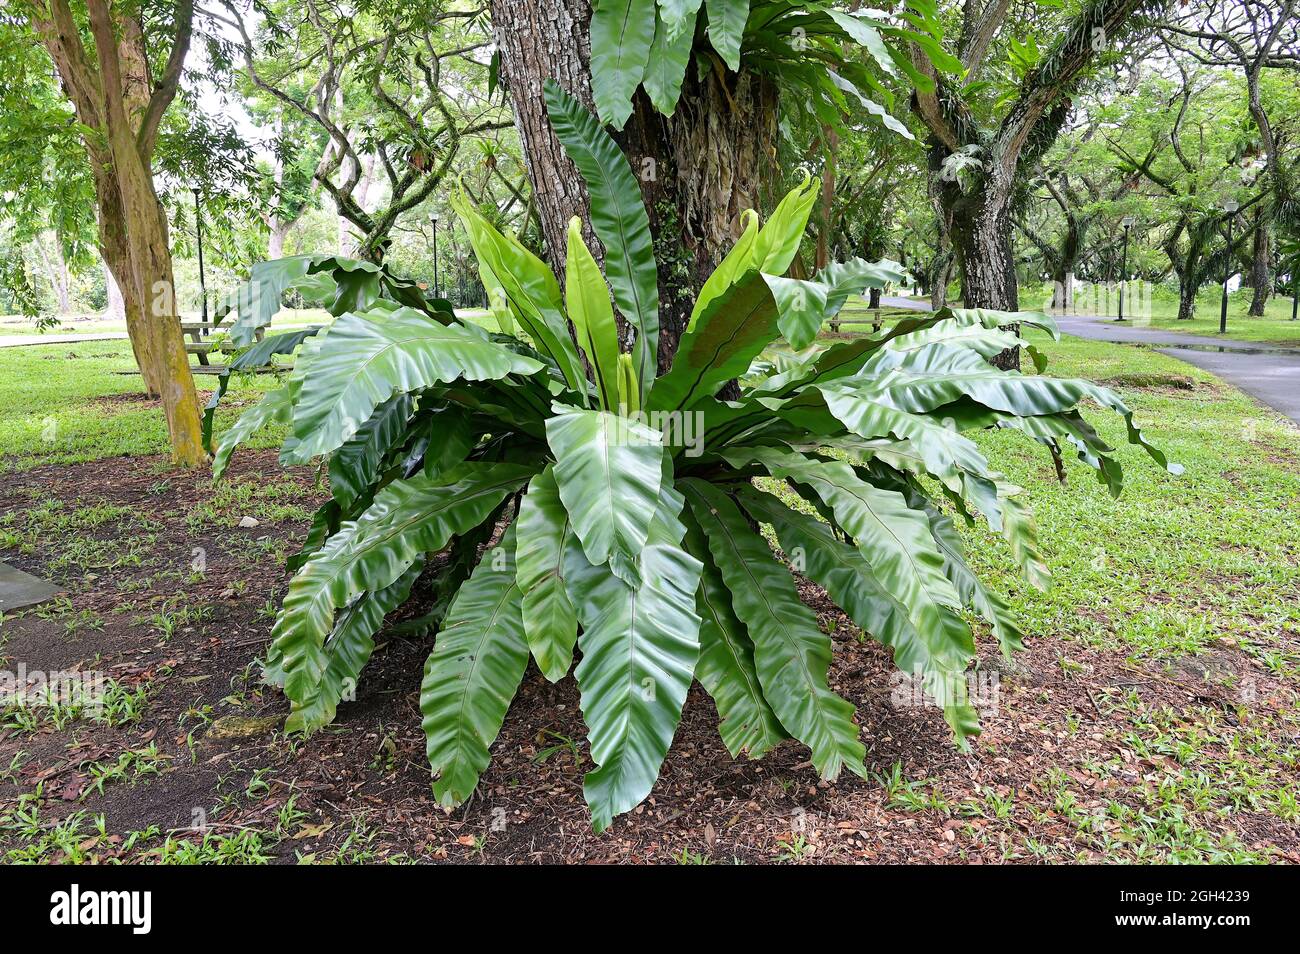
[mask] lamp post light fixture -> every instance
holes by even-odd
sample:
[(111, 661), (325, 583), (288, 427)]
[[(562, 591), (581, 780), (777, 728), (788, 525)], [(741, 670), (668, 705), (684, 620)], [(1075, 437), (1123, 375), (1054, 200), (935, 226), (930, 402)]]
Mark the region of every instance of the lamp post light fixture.
[(1127, 279), (1127, 252), (1130, 232), (1135, 220), (1133, 215), (1127, 215), (1122, 219), (1123, 235), (1121, 275), (1119, 289), (1119, 296), (1118, 321), (1124, 321), (1125, 288)]
[(1225, 250), (1225, 260), (1221, 302), (1220, 328), (1218, 333), (1226, 335), (1227, 327), (1228, 299), (1228, 285), (1231, 273), (1231, 263), (1233, 239), (1232, 234), (1233, 219), (1240, 206), (1236, 199), (1228, 197), (1223, 200), (1222, 207), (1227, 215), (1227, 246)]
[[(192, 189), (195, 205), (195, 218), (201, 304), (201, 321), (206, 325), (208, 321), (203, 250), (203, 234), (202, 230), (200, 201), (201, 189), (195, 185)], [(206, 329), (201, 329), (201, 333), (206, 333)]]
[(439, 280), (438, 255), (438, 228), (439, 216), (437, 212), (430, 212), (429, 219), (433, 232), (434, 281), (434, 298), (440, 298)]

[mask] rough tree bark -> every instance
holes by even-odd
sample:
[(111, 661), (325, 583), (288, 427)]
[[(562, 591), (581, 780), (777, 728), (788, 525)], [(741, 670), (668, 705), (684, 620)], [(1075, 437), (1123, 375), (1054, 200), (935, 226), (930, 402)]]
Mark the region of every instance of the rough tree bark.
[(68, 0), (51, 0), (30, 6), (29, 21), (55, 63), (63, 87), (85, 131), (83, 138), (96, 188), (101, 253), (121, 289), (130, 339), (147, 391), (160, 397), (166, 415), (174, 462), (184, 466), (200, 466), (208, 460), (201, 443), (200, 412), (180, 328), (165, 215), (154, 190), (151, 160), (163, 114), (175, 96), (190, 40), (193, 16), (193, 0), (179, 0), (175, 13), (176, 30), (161, 78), (156, 83), (149, 68), (145, 33), (137, 13), (108, 5), (107, 0), (87, 0), (89, 29), (94, 39), (94, 60), (89, 53)]
[[(771, 179), (777, 123), (777, 90), (770, 81), (750, 73), (733, 74), (719, 69), (702, 78), (689, 69), (675, 114), (666, 118), (654, 111), (644, 93), (638, 93), (631, 118), (617, 136), (639, 178), (656, 245), (659, 268), (660, 317), (659, 366), (664, 371), (671, 362), (700, 286), (735, 240), (740, 212), (759, 205), (760, 196)], [(575, 214), (587, 221), (588, 201), (581, 179), (548, 125), (541, 84), (550, 77), (592, 109), (588, 24), (592, 13), (588, 0), (492, 0), (491, 11), (501, 58), (501, 74), (509, 88), (550, 265), (562, 271), (567, 221)]]
[(1253, 290), (1252, 301), (1248, 310), (1248, 316), (1261, 317), (1265, 314), (1266, 305), (1273, 291), (1272, 258), (1272, 215), (1262, 207), (1257, 205), (1253, 237), (1252, 264), (1250, 277)]

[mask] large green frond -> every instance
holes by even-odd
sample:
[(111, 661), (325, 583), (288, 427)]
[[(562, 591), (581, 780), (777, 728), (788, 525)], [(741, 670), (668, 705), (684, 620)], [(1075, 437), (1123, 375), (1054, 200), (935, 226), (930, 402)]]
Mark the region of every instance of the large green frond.
[(577, 633), (577, 618), (566, 584), (564, 572), (564, 543), (572, 531), (569, 517), (561, 501), (552, 465), (533, 478), (521, 503), (515, 526), (517, 532), (516, 555), (519, 587), (522, 593), (522, 615), (527, 642), (538, 667), (549, 681), (557, 682), (567, 674), (572, 662)]
[(590, 562), (574, 537), (566, 548), (568, 583), (584, 629), (578, 641), (583, 657), (576, 669), (592, 758), (598, 768), (586, 776), (584, 788), (596, 831), (604, 830), (615, 816), (633, 808), (649, 794), (674, 735), (698, 658), (700, 618), (694, 612), (701, 564), (679, 546), (684, 530), (678, 516), (683, 504), (681, 496), (666, 482), (645, 547), (637, 564), (640, 577), (629, 582)]
[(745, 626), (754, 645), (754, 664), (766, 699), (786, 731), (810, 748), (814, 765), (823, 778), (833, 781), (844, 767), (865, 777), (865, 751), (852, 718), (855, 707), (831, 690), (827, 681), (832, 652), (829, 637), (820, 630), (811, 611), (802, 603), (789, 571), (776, 561), (763, 538), (752, 529), (731, 498), (707, 482), (691, 478), (680, 483), (695, 516), (706, 536), (712, 557), (731, 595), (733, 610)]
[(520, 590), (517, 586), (512, 531), (508, 531), (500, 544), (486, 553), (469, 579), (462, 585), (450, 607), (425, 666), (420, 695), (427, 758), (436, 777), (432, 787), (439, 804), (449, 808), (468, 800), (490, 760), (489, 748), (497, 736), (526, 669), (528, 652), (523, 630)]
[(574, 530), (588, 559), (596, 566), (610, 563), (617, 574), (641, 553), (660, 497), (663, 450), (661, 436), (641, 423), (607, 412), (556, 405), (546, 423), (547, 441), (556, 460), (553, 474)]
[(516, 353), (463, 326), (439, 324), (412, 309), (402, 307), (373, 314), (348, 314), (336, 321), (313, 356), (301, 359), (302, 383), (293, 417), (296, 444), (287, 457), (289, 462), (302, 463), (316, 455), (333, 451), (352, 438), (380, 405), (397, 395), (456, 380), (480, 381), (500, 379), (512, 374), (531, 375), (543, 369), (542, 363)]
[(532, 475), (531, 467), (504, 463), (467, 463), (432, 478), (422, 475), (393, 483), (377, 494), (370, 508), (354, 523), (345, 524), (299, 571), (291, 581), (272, 634), (284, 676), (285, 694), (296, 704), (306, 704), (317, 691), (328, 661), (324, 648), (325, 637), (333, 629), (335, 613), (360, 594), (390, 586), (423, 554), (441, 551), (453, 537), (480, 525), (507, 495), (518, 490)]

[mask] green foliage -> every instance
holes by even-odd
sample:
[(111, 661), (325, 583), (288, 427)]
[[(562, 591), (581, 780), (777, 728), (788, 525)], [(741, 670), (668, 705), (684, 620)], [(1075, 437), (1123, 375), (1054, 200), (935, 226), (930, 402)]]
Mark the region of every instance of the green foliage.
[(912, 66), (907, 50), (912, 44), (943, 70), (959, 69), (959, 64), (941, 48), (937, 7), (926, 0), (912, 0), (893, 23), (880, 18), (877, 11), (847, 13), (823, 2), (793, 3), (771, 0), (594, 0), (591, 27), (591, 66), (596, 109), (602, 121), (621, 129), (631, 114), (634, 94), (642, 85), (655, 108), (666, 115), (673, 114), (689, 69), (706, 75), (717, 67), (739, 72), (743, 48), (746, 68), (778, 78), (784, 86), (796, 91), (797, 110), (809, 112), (821, 123), (840, 127), (851, 107), (860, 107), (899, 134), (911, 139), (908, 129), (887, 110), (893, 99), (878, 77), (907, 73), (912, 82), (925, 87), (930, 81)]
[[(671, 743), (692, 678), (715, 698), (728, 751), (758, 759), (789, 735), (805, 746), (823, 778), (866, 771), (854, 707), (828, 684), (833, 643), (801, 600), (794, 569), (821, 584), (869, 635), (884, 642), (941, 707), (959, 746), (980, 729), (964, 683), (976, 642), (963, 610), (984, 615), (1007, 653), (1021, 642), (1002, 598), (984, 587), (967, 564), (948, 511), (1000, 531), (1031, 584), (1045, 586), (1046, 576), (1022, 491), (997, 473), (963, 431), (1015, 424), (1056, 451), (1059, 438), (1082, 442), (1080, 458), (1115, 480), (1119, 469), (1077, 413), (1084, 398), (1123, 414), (1130, 438), (1163, 465), (1115, 394), (1089, 383), (998, 371), (983, 359), (1018, 340), (1011, 327), (1055, 329), (1042, 315), (952, 310), (904, 321), (877, 337), (802, 350), (769, 374), (761, 357), (782, 335), (808, 338), (846, 297), (898, 277), (894, 263), (836, 265), (811, 281), (784, 286), (817, 184), (807, 181), (791, 193), (762, 228), (750, 212), (744, 236), (706, 285), (672, 368), (643, 388), (629, 353), (617, 353), (618, 408), (609, 407), (609, 348), (592, 341), (611, 287), (590, 266), (571, 270), (567, 309), (557, 282), (540, 261), (458, 201), (483, 268), (494, 275), (522, 335), (486, 335), (430, 302), (423, 308), (378, 297), (309, 340), (287, 385), (245, 416), (217, 445), (223, 456), (265, 419), (288, 422), (287, 461), (329, 454), (334, 498), (318, 515), (275, 626), (266, 670), (292, 704), (290, 728), (311, 732), (326, 723), (371, 649), (370, 637), (418, 570), (441, 592), (455, 594), (426, 666), (421, 703), (438, 801), (458, 805), (472, 794), (531, 654), (548, 680), (565, 678), (573, 659), (593, 763), (584, 785), (595, 827), (601, 829), (649, 795)], [(611, 222), (644, 216), (624, 158), (597, 128), (565, 116), (572, 128), (590, 128), (571, 148), (600, 176)], [(577, 376), (571, 314), (597, 380)], [(754, 477), (775, 478), (796, 506), (754, 489)], [(774, 526), (789, 567), (757, 527)], [(743, 381), (736, 401), (716, 397), (724, 382)], [(347, 450), (361, 435), (374, 435), (366, 454)]]

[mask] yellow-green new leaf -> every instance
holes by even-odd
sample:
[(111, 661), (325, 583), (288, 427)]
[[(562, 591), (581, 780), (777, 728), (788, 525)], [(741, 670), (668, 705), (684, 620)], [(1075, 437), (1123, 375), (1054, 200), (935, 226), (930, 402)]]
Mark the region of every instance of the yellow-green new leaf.
[(598, 265), (583, 240), (580, 219), (575, 216), (570, 220), (567, 241), (566, 278), (566, 301), (570, 318), (577, 334), (577, 340), (593, 369), (602, 409), (615, 410), (619, 403), (618, 370), (619, 349), (616, 324), (608, 288)]
[(538, 258), (514, 238), (500, 233), (468, 201), (464, 194), (453, 197), (452, 206), (464, 224), (477, 258), (486, 263), (517, 318), (538, 350), (556, 362), (570, 388), (585, 396), (587, 383), (569, 332), (558, 283), (550, 269)]
[(820, 178), (805, 177), (802, 183), (786, 194), (759, 231), (754, 244), (753, 255), (755, 265), (763, 272), (773, 275), (783, 275), (793, 261), (803, 237), (812, 208), (819, 195)]

